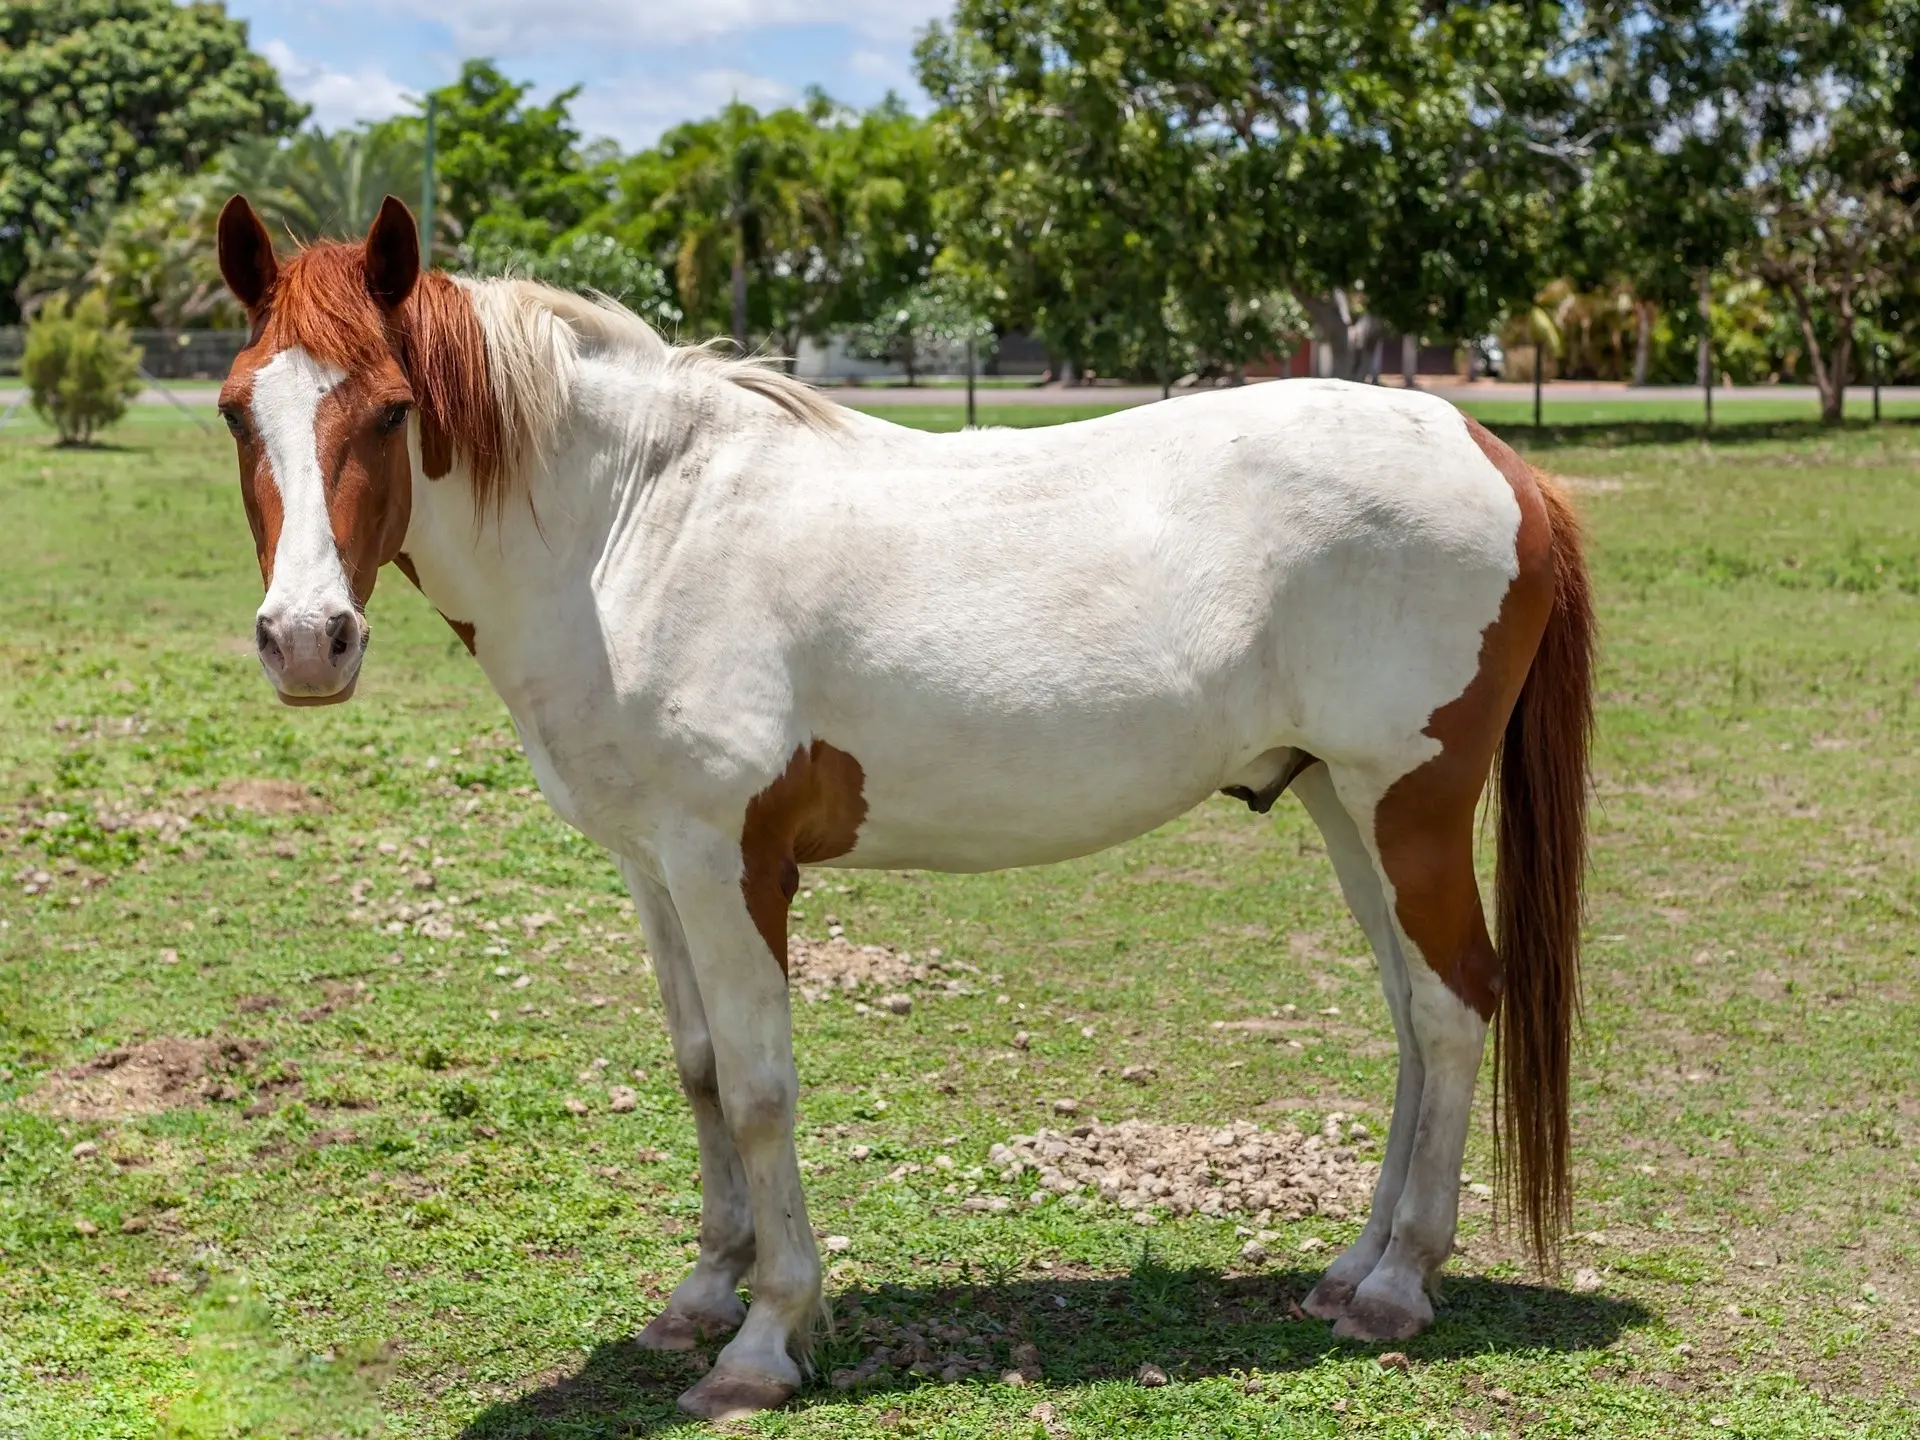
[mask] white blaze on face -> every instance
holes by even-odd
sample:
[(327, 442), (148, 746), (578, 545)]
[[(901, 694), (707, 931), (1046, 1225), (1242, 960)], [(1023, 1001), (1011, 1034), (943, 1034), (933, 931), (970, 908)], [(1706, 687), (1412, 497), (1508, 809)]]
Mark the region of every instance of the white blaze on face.
[(353, 609), (353, 598), (333, 533), (325, 480), (318, 451), (316, 424), (322, 398), (345, 378), (342, 371), (317, 361), (297, 346), (280, 352), (254, 375), (251, 408), (254, 429), (266, 451), (272, 479), (281, 500), (282, 522), (274, 553), (270, 587), (258, 614), (288, 646), (325, 653), (325, 627), (332, 616)]

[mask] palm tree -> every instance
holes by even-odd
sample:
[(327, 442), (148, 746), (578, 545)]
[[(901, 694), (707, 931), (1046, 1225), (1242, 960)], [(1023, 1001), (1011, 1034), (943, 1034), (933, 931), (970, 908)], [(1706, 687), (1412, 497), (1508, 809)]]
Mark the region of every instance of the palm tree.
[(390, 123), (330, 132), (306, 131), (285, 145), (270, 139), (244, 139), (226, 150), (219, 163), (219, 174), (233, 190), (248, 194), (270, 222), (277, 222), (302, 241), (320, 238), (356, 238), (365, 233), (388, 193), (410, 198), (420, 195), (423, 181), (422, 143), (409, 128)]
[(671, 186), (656, 202), (656, 210), (678, 210), (686, 219), (676, 261), (676, 280), (688, 311), (703, 309), (723, 257), (729, 276), (731, 334), (740, 352), (748, 350), (748, 273), (797, 230), (811, 207), (803, 178), (807, 168), (804, 148), (794, 137), (780, 133), (750, 107), (735, 100), (712, 123), (691, 129), (698, 138), (683, 154), (682, 169)]

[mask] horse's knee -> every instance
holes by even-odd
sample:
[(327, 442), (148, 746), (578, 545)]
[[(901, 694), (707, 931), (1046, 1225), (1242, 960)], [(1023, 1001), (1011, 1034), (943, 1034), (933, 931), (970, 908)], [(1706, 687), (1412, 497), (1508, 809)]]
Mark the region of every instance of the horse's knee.
[(757, 1141), (784, 1140), (789, 1137), (797, 1103), (797, 1083), (793, 1075), (768, 1068), (756, 1068), (753, 1072), (730, 1081), (720, 1099), (728, 1127), (738, 1145), (745, 1146)]
[(691, 1102), (718, 1102), (719, 1088), (714, 1050), (709, 1038), (703, 1033), (697, 1037), (677, 1038), (674, 1048), (676, 1066), (683, 1091)]

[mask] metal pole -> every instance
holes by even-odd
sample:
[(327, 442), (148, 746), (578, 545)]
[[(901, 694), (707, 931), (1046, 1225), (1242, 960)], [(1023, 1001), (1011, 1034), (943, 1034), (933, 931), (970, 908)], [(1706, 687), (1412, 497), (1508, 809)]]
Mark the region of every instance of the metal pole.
[(1874, 350), (1872, 390), (1872, 422), (1877, 425), (1881, 422), (1881, 391), (1883, 360), (1883, 348), (1876, 343)]
[(435, 216), (435, 154), (437, 103), (436, 95), (428, 94), (425, 109), (423, 159), (423, 187), (419, 220), (421, 261), (423, 268), (431, 268), (432, 263)]
[(1534, 347), (1533, 367), (1534, 395), (1533, 427), (1537, 430), (1542, 427), (1543, 413), (1543, 397), (1542, 393), (1543, 373), (1542, 344), (1537, 338)]
[(1710, 432), (1713, 423), (1712, 406), (1712, 361), (1710, 272), (1702, 267), (1698, 280), (1698, 304), (1701, 328), (1698, 350), (1698, 378), (1703, 390), (1704, 412), (1704, 430)]
[(967, 382), (966, 399), (966, 424), (968, 428), (974, 428), (976, 421), (975, 388), (975, 339), (970, 333), (966, 342)]

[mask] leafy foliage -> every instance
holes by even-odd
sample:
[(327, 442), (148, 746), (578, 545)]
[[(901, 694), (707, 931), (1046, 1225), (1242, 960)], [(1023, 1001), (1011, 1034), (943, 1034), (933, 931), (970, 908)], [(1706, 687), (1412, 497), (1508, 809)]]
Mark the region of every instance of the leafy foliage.
[(684, 319), (670, 284), (661, 269), (611, 235), (576, 232), (544, 252), (523, 250), (507, 244), (485, 243), (467, 249), (465, 268), (475, 275), (515, 274), (573, 291), (603, 294), (625, 305), (657, 328), (672, 333)]
[(285, 133), (300, 121), (304, 110), (287, 96), (269, 63), (247, 47), (246, 29), (218, 4), (147, 0), (17, 0), (0, 8), (0, 322), (16, 314), (13, 292), (36, 255), (94, 211), (125, 201), (142, 178), (167, 168), (192, 173), (238, 135)]
[(139, 358), (123, 326), (109, 322), (105, 297), (96, 291), (73, 303), (58, 295), (46, 303), (28, 329), (22, 367), (34, 409), (56, 426), (64, 445), (90, 445), (96, 432), (122, 418), (128, 401), (140, 391)]

